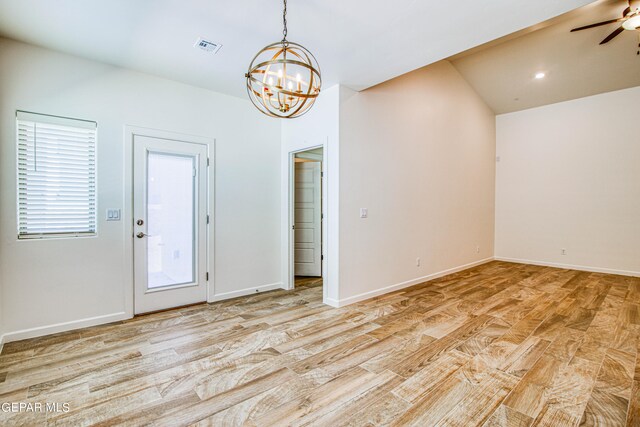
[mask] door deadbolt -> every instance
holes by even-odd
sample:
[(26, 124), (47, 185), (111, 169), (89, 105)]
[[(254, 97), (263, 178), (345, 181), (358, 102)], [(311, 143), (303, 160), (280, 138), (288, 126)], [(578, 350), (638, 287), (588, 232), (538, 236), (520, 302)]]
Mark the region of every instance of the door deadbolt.
[(142, 226), (144, 223), (145, 222), (141, 219), (138, 219), (136, 222), (136, 223), (138, 226)]

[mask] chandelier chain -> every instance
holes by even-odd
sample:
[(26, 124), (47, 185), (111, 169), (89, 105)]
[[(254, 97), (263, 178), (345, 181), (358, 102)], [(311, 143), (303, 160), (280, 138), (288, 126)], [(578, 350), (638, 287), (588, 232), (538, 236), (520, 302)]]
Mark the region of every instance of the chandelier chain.
[(282, 41), (284, 45), (286, 43), (287, 31), (287, 21), (286, 17), (287, 13), (287, 0), (283, 0), (284, 4), (283, 15), (283, 39)]

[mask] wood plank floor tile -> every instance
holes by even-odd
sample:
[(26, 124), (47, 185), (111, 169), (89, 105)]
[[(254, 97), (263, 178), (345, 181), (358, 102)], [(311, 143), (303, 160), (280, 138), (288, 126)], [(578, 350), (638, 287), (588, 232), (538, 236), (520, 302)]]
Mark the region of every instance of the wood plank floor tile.
[(279, 290), (211, 304), (203, 304), (137, 317), (130, 320), (6, 344), (0, 358), (0, 402), (68, 402), (69, 413), (0, 413), (0, 425), (46, 426), (107, 425), (209, 426), (318, 425), (344, 426), (435, 425), (462, 426), (515, 426), (640, 425), (640, 278), (627, 277), (502, 262), (492, 262), (334, 310), (322, 304), (322, 279), (301, 280), (292, 291)]
[(634, 380), (632, 388), (626, 422), (626, 426), (630, 427), (640, 425), (640, 382)]
[(160, 402), (162, 398), (155, 387), (151, 387), (129, 394), (124, 394), (92, 406), (81, 411), (74, 411), (58, 416), (49, 417), (49, 424), (55, 426), (65, 426), (69, 425), (80, 426), (87, 426), (101, 423), (121, 414), (127, 413), (133, 410), (137, 407), (147, 405), (156, 402)]
[(290, 380), (286, 383), (280, 384), (273, 388), (244, 401), (243, 401), (193, 424), (194, 427), (217, 426), (240, 426), (251, 422), (251, 419), (259, 419), (266, 413), (289, 401), (290, 401), (301, 395), (309, 394), (319, 385), (315, 382), (301, 377)]
[(606, 353), (596, 381), (595, 388), (600, 391), (610, 393), (626, 399), (630, 397), (635, 367), (636, 355), (613, 349), (609, 349)]
[(410, 338), (402, 339), (398, 339), (394, 336), (393, 346), (388, 351), (380, 352), (372, 357), (360, 364), (360, 366), (374, 373), (379, 373), (385, 370), (390, 369), (403, 359), (407, 354), (412, 353), (430, 345), (436, 339), (429, 336), (418, 334)]
[[(470, 425), (483, 425), (497, 409), (505, 398), (511, 391), (518, 381), (517, 378), (504, 374), (499, 371), (495, 371), (488, 375), (483, 375), (482, 379), (476, 379), (477, 383), (473, 388), (470, 394), (466, 395), (457, 406), (440, 420), (439, 424), (446, 426), (453, 426), (464, 427)], [(464, 372), (463, 368), (460, 372)]]
[(341, 419), (335, 421), (335, 425), (341, 427), (382, 426), (388, 426), (397, 418), (409, 408), (410, 404), (392, 394), (387, 393), (369, 404), (353, 411)]
[(295, 425), (308, 423), (337, 410), (342, 406), (375, 388), (394, 380), (397, 376), (389, 371), (379, 375), (367, 371), (361, 368), (357, 367), (337, 378), (326, 383), (307, 395), (301, 396), (278, 407), (258, 419), (253, 420), (256, 425)]
[(462, 352), (452, 351), (428, 364), (392, 391), (396, 395), (408, 402), (413, 403), (427, 394), (431, 393), (433, 389), (451, 375), (456, 372), (469, 361), (470, 357)]
[(518, 346), (518, 347), (505, 361), (501, 366), (501, 370), (518, 377), (522, 377), (526, 374), (542, 355), (546, 350), (551, 342), (532, 336)]
[(490, 419), (482, 427), (528, 427), (532, 425), (533, 419), (506, 406), (502, 405), (492, 414)]
[(605, 391), (594, 389), (584, 412), (580, 425), (583, 426), (622, 426), (626, 423), (628, 405), (629, 403), (627, 399), (614, 395)]
[(400, 402), (395, 402), (394, 406), (382, 404), (382, 400), (391, 397), (388, 392), (398, 385), (404, 379), (388, 371), (377, 374), (384, 380), (380, 384), (353, 398), (346, 403), (327, 413), (318, 417), (314, 414), (313, 424), (330, 426), (338, 424), (345, 424), (349, 418), (354, 422), (363, 423), (363, 418), (368, 418), (367, 422), (374, 424), (389, 420), (391, 415), (400, 413), (406, 410), (406, 406)]
[(562, 367), (551, 382), (546, 384), (543, 399), (543, 405), (533, 425), (555, 426), (559, 425), (566, 426), (575, 425), (580, 421), (592, 391), (600, 366), (591, 361), (575, 357), (567, 365)]

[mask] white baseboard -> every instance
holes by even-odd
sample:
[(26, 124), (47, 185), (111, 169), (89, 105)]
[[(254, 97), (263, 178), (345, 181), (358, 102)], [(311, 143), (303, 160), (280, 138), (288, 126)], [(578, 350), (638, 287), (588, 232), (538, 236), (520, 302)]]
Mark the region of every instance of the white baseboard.
[[(336, 308), (348, 305), (431, 280), (474, 267), (494, 260), (575, 270), (640, 277), (640, 272), (596, 267), (574, 265), (495, 256), (487, 258), (389, 286), (342, 299), (325, 298), (324, 303)], [(61, 323), (11, 332), (0, 335), (0, 353), (2, 350), (4, 343), (47, 335), (129, 319), (131, 316), (124, 312), (110, 314)], [(214, 295), (210, 302), (220, 301), (283, 288), (282, 281), (256, 287)]]
[(335, 308), (339, 308), (340, 306), (340, 301), (332, 298), (326, 297), (323, 301), (324, 304)]
[(381, 295), (431, 280), (464, 270), (495, 260), (492, 256), (484, 259), (438, 272), (382, 288), (338, 300), (327, 298), (324, 302), (328, 305), (335, 307), (341, 307), (365, 300)]
[[(116, 313), (66, 322), (5, 333), (4, 335), (0, 336), (0, 352), (5, 342), (10, 342), (68, 331), (103, 324), (129, 319), (133, 316), (123, 312)], [(224, 300), (282, 288), (282, 282), (271, 284), (215, 295), (210, 302)]]
[(512, 258), (496, 256), (494, 260), (500, 261), (534, 265), (582, 271), (603, 273), (637, 277), (640, 277), (640, 272), (596, 267), (576, 265), (557, 263), (551, 262)]
[(130, 318), (125, 312), (116, 313), (110, 314), (61, 323), (11, 332), (5, 333), (2, 337), (2, 344), (14, 341), (42, 336), (93, 326), (124, 320)]
[(282, 289), (283, 287), (282, 281), (276, 283), (268, 284), (236, 291), (228, 292), (214, 295), (209, 302), (213, 302), (225, 300), (254, 294), (277, 289)]

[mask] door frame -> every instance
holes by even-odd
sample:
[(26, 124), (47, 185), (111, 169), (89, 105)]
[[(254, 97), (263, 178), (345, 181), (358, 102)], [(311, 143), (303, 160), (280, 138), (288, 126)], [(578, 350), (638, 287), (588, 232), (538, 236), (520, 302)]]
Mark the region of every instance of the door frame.
[(124, 169), (123, 192), (124, 196), (122, 217), (124, 238), (123, 262), (125, 277), (124, 297), (125, 309), (128, 318), (132, 318), (134, 314), (134, 270), (133, 247), (134, 242), (133, 193), (133, 144), (135, 136), (144, 136), (153, 138), (206, 145), (207, 147), (209, 165), (206, 170), (207, 178), (207, 197), (206, 204), (209, 217), (206, 234), (206, 269), (209, 275), (206, 287), (207, 292), (206, 297), (206, 302), (212, 302), (215, 294), (214, 250), (215, 224), (215, 200), (214, 196), (215, 184), (215, 138), (206, 137), (137, 126), (124, 125)]
[(327, 256), (328, 229), (327, 224), (328, 178), (328, 160), (327, 145), (324, 143), (294, 150), (288, 153), (288, 218), (287, 222), (288, 228), (288, 256), (286, 261), (287, 267), (287, 282), (283, 288), (290, 290), (295, 289), (295, 231), (293, 227), (295, 219), (295, 154), (319, 148), (323, 148), (323, 155), (321, 171), (321, 210), (322, 214), (321, 225), (321, 234), (322, 238), (321, 249), (322, 260), (321, 261), (321, 268), (323, 283), (323, 300), (327, 301), (328, 289), (327, 283), (329, 259)]
[[(294, 208), (293, 211), (292, 222), (295, 226), (296, 221), (295, 214), (295, 206), (297, 202), (296, 197), (297, 172), (302, 165), (315, 165), (312, 170), (320, 172), (320, 177), (318, 184), (319, 188), (316, 187), (315, 179), (316, 175), (314, 172), (313, 185), (313, 189), (314, 193), (313, 198), (313, 204), (315, 208), (316, 197), (320, 197), (320, 212), (321, 216), (318, 224), (315, 223), (316, 217), (314, 219), (314, 244), (317, 244), (316, 238), (319, 234), (319, 239), (320, 249), (319, 254), (314, 251), (314, 266), (317, 267), (315, 261), (318, 254), (320, 258), (320, 276), (323, 276), (322, 268), (324, 261), (322, 247), (323, 249), (323, 238), (322, 233), (324, 228), (323, 224), (322, 201), (323, 197), (322, 184), (323, 178), (322, 163), (322, 159), (319, 155), (310, 162), (305, 162), (299, 163), (294, 161), (296, 158), (294, 154), (294, 160), (293, 166), (294, 170), (292, 179), (293, 183), (291, 204)], [(295, 273), (296, 267), (295, 250), (296, 246), (295, 235), (299, 230), (292, 227), (293, 245), (293, 260), (294, 280), (295, 282)], [(319, 194), (315, 194), (316, 188), (319, 192)], [(319, 226), (319, 230), (316, 230), (316, 225)], [(316, 167), (320, 165), (320, 169)]]

